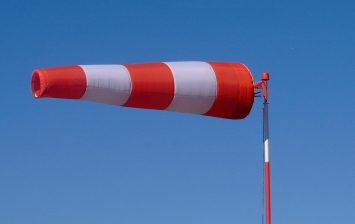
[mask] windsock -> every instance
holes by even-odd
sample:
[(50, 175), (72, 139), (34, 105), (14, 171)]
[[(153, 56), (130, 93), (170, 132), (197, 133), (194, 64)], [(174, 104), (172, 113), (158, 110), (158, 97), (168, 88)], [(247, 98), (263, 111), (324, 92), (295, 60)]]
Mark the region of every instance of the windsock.
[(89, 65), (67, 66), (42, 69), (35, 70), (32, 75), (31, 85), (32, 93), (35, 98), (52, 98), (79, 99), (128, 107), (162, 110), (191, 113), (209, 116), (232, 119), (242, 119), (248, 115), (252, 107), (254, 99), (254, 83), (252, 75), (249, 70), (244, 64), (236, 63), (210, 62), (165, 62), (159, 63), (112, 65)]

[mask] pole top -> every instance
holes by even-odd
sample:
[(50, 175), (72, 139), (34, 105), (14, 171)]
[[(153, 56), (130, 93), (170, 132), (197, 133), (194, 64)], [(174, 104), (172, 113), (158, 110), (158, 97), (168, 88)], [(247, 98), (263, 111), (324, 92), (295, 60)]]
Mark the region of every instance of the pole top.
[[(268, 94), (268, 89), (269, 73), (267, 72), (265, 72), (261, 74), (261, 80), (256, 83), (255, 85), (255, 89), (260, 89), (262, 90), (262, 94), (265, 103), (267, 102), (269, 97)], [(255, 95), (256, 97), (260, 97), (262, 95), (258, 95), (261, 93), (260, 92), (256, 92)]]
[(269, 80), (269, 73), (268, 72), (264, 72), (263, 74), (262, 72), (261, 79), (266, 81)]

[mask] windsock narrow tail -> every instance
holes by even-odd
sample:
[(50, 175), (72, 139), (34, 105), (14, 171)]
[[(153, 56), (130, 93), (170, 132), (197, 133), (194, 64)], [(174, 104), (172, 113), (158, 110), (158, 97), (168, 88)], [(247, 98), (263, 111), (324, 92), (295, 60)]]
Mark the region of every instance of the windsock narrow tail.
[(32, 76), (31, 85), (33, 96), (37, 98), (49, 97), (54, 98), (80, 99), (86, 91), (86, 78), (84, 73), (79, 66), (68, 66), (66, 67), (62, 67), (43, 69), (39, 69), (34, 71)]
[(245, 65), (237, 63), (193, 62), (167, 62), (165, 63), (133, 64), (125, 65), (87, 65), (59, 67), (35, 70), (32, 76), (31, 87), (34, 98), (40, 98), (47, 97), (51, 98), (80, 99), (122, 106), (139, 108), (163, 110), (192, 113), (210, 116), (233, 119), (241, 119), (249, 115), (254, 99), (254, 83), (251, 73)]

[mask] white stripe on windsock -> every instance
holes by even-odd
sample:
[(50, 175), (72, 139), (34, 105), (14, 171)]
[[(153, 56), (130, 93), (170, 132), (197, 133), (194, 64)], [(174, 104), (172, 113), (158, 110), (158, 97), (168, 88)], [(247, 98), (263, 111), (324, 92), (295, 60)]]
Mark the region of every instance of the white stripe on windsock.
[(128, 99), (130, 95), (131, 91), (131, 81), (129, 73), (125, 66), (121, 65), (79, 65), (84, 71), (86, 76), (87, 86), (85, 93), (81, 99), (117, 105), (123, 105)]
[(214, 102), (216, 97), (217, 87), (217, 83), (215, 74), (213, 70), (209, 64), (205, 62), (167, 62), (166, 65), (168, 65), (173, 74), (175, 90), (175, 94), (173, 99), (167, 110), (171, 111), (182, 112), (187, 112), (192, 113), (203, 114), (207, 113), (212, 106)]

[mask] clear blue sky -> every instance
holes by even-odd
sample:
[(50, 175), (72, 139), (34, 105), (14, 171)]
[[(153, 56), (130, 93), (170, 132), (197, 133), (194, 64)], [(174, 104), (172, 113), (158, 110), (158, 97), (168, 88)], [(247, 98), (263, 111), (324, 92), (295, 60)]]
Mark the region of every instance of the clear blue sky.
[(256, 101), (250, 115), (245, 120), (235, 121), (185, 114), (122, 108), (85, 102), (47, 99), (36, 100), (31, 97), (29, 86), (31, 71), (36, 68), (77, 64), (115, 64), (163, 61), (198, 60), (213, 61), (235, 61), (247, 64), (257, 79), (263, 71), (270, 71), (270, 119), (273, 223), (302, 224), (352, 223), (354, 219), (355, 197), (355, 104), (354, 96), (355, 70), (355, 3), (350, 1), (210, 1), (61, 1), (2, 1), (0, 9), (0, 66), (1, 70), (0, 153), (0, 224), (95, 224), (110, 223), (133, 224), (210, 224), (261, 223), (262, 143), (261, 99)]

